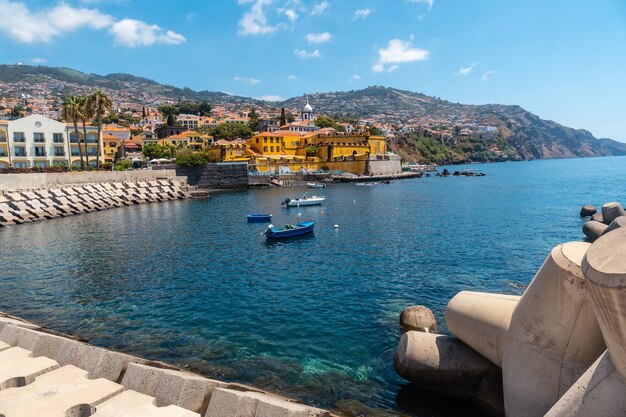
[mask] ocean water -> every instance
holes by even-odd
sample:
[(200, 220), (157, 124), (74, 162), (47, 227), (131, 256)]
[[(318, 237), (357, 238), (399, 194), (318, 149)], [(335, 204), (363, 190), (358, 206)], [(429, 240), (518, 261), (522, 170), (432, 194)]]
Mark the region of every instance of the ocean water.
[[(0, 309), (60, 331), (79, 336), (94, 344), (173, 363), (216, 378), (250, 384), (352, 415), (404, 415), (427, 416), (482, 415), (466, 404), (454, 402), (410, 388), (393, 370), (393, 356), (399, 336), (398, 315), (406, 307), (422, 304), (432, 308), (445, 332), (443, 317), (447, 301), (461, 290), (521, 294), (552, 247), (562, 242), (582, 239), (581, 205), (626, 200), (626, 157), (471, 165), (488, 175), (484, 177), (436, 177), (395, 181), (388, 185), (336, 184), (322, 190), (279, 188), (217, 193), (207, 200), (191, 200), (136, 206), (0, 229)], [(246, 224), (246, 213), (273, 212), (275, 225), (310, 219), (317, 221), (314, 235), (292, 241), (268, 243), (261, 234), (264, 224)], [(282, 199), (306, 193), (327, 196), (324, 206), (286, 209), (279, 206)]]

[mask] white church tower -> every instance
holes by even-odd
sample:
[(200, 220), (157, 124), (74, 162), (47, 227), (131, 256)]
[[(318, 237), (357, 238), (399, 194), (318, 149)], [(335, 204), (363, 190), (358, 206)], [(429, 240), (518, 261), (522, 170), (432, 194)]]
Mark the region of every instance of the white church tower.
[(312, 106), (309, 104), (309, 100), (307, 96), (307, 99), (306, 104), (304, 107), (301, 112), (300, 116), (300, 120), (303, 121), (314, 121), (315, 119)]

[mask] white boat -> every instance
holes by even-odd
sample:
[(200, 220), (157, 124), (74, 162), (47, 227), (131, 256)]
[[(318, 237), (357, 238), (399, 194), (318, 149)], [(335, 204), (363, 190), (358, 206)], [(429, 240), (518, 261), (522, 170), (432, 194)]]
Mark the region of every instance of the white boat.
[(307, 186), (310, 188), (326, 188), (326, 184), (322, 183), (314, 182), (316, 183), (307, 183)]
[(283, 201), (280, 205), (285, 205), (288, 207), (299, 207), (304, 206), (321, 205), (325, 198), (326, 197), (322, 197), (314, 196), (308, 197), (305, 193), (304, 197), (292, 199), (288, 198)]

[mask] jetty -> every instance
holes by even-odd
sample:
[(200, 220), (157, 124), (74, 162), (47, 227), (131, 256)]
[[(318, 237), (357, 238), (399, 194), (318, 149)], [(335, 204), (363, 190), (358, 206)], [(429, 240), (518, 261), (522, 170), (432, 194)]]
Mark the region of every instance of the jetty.
[(400, 173), (384, 175), (359, 175), (349, 174), (335, 175), (331, 175), (330, 178), (332, 182), (341, 183), (368, 182), (372, 182), (403, 179), (420, 178), (423, 176), (423, 172), (402, 172)]
[[(404, 311), (400, 320), (404, 332), (398, 344), (395, 356), (395, 367), (398, 374), (419, 387), (472, 401), (494, 416), (522, 417), (622, 417), (626, 415), (626, 281), (626, 226), (626, 214), (618, 203), (608, 203), (603, 207), (604, 223), (594, 220), (603, 231), (593, 243), (580, 241), (564, 243), (553, 248), (522, 296), (463, 291), (453, 297), (446, 308), (445, 319), (449, 335), (437, 334), (437, 324), (431, 311), (423, 306), (412, 307)], [(591, 215), (596, 209), (586, 206), (580, 215)]]
[(59, 416), (97, 417), (143, 416), (160, 417), (332, 417), (331, 412), (297, 403), (292, 400), (244, 385), (209, 379), (162, 362), (156, 362), (87, 344), (71, 337), (0, 312), (0, 415), (4, 417)]

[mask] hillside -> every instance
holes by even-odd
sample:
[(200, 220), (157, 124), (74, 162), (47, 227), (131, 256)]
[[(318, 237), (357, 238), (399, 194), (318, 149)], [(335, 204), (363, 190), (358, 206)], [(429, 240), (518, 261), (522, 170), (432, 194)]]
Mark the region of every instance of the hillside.
[[(539, 117), (518, 106), (493, 104), (483, 105), (467, 105), (448, 101), (418, 93), (380, 86), (374, 86), (359, 90), (310, 94), (308, 97), (316, 113), (342, 117), (363, 118), (397, 128), (395, 136), (390, 147), (409, 160), (423, 160), (431, 163), (433, 154), (446, 161), (492, 160), (494, 149), (507, 154), (510, 159), (529, 159), (626, 155), (626, 144), (608, 139), (596, 139), (589, 131), (573, 129)], [(111, 95), (117, 108), (132, 105), (157, 105), (169, 102), (206, 100), (213, 105), (240, 107), (251, 105), (259, 108), (282, 107), (289, 109), (300, 109), (305, 100), (303, 96), (291, 98), (277, 104), (218, 92), (200, 91), (161, 84), (155, 81), (127, 74), (96, 75), (65, 68), (19, 65), (0, 65), (0, 87), (2, 96), (19, 97), (23, 94), (45, 97), (52, 106), (58, 106), (64, 96), (71, 94), (84, 94), (94, 88), (101, 88)], [(424, 126), (447, 129), (467, 125), (497, 126), (496, 137), (430, 141), (420, 137), (419, 133), (405, 133), (407, 126)]]

